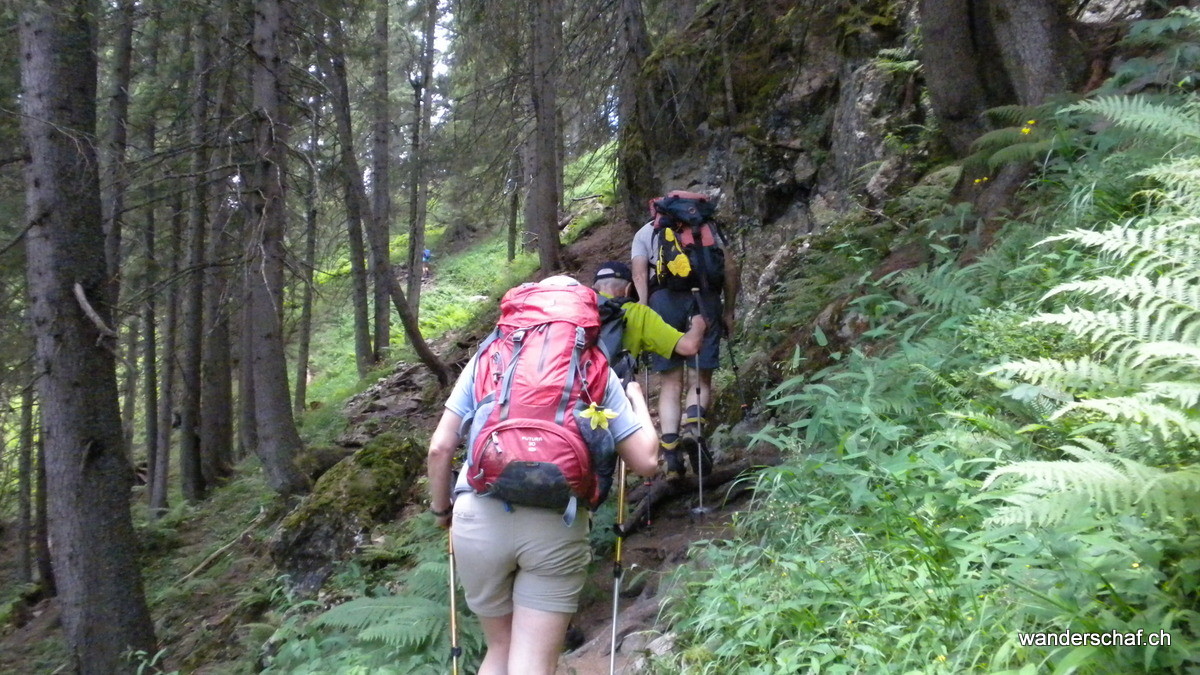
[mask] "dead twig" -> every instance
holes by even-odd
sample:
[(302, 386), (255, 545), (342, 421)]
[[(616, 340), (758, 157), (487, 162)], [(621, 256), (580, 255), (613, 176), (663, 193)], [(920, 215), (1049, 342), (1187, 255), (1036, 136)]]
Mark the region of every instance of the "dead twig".
[(194, 569), (185, 576), (181, 578), (180, 583), (185, 582), (203, 571), (213, 564), (217, 559), (231, 548), (237, 543), (261, 522), (266, 513), (266, 509), (260, 509), (259, 515), (241, 532), (232, 540), (223, 546), (219, 548), (207, 557)]
[(88, 300), (85, 292), (80, 283), (76, 282), (73, 287), (74, 294), (81, 308), (101, 333), (103, 337), (108, 337), (116, 340), (118, 337), (117, 333), (107, 326), (92, 306)]

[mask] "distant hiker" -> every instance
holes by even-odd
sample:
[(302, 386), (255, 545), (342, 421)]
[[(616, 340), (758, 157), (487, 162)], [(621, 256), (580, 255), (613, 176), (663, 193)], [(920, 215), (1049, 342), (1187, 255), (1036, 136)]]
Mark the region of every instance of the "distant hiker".
[[(470, 609), (480, 617), (488, 649), (478, 673), (554, 673), (567, 626), (578, 605), (590, 557), (588, 537), (590, 513), (606, 496), (618, 455), (633, 472), (649, 477), (656, 473), (658, 442), (642, 391), (635, 381), (624, 389), (596, 344), (600, 326), (596, 293), (568, 277), (552, 277), (537, 284), (523, 284), (504, 294), (497, 329), (483, 342), (458, 379), (430, 442), (427, 460), (432, 511), (441, 527), (450, 527), (455, 560)], [(466, 428), (467, 462), (452, 486), (451, 458)]]
[(609, 360), (609, 364), (623, 381), (628, 381), (632, 375), (637, 358), (645, 350), (667, 358), (675, 354), (684, 357), (694, 356), (701, 348), (707, 324), (699, 313), (690, 317), (686, 332), (678, 331), (648, 306), (637, 302), (634, 297), (633, 276), (629, 266), (620, 261), (610, 261), (602, 264), (595, 273), (593, 287), (602, 297), (600, 312), (602, 324), (600, 342)]
[(430, 265), (432, 257), (432, 250), (425, 248), (422, 254), (422, 279), (428, 278), (430, 270)]
[(681, 478), (686, 470), (679, 451), (687, 451), (694, 471), (711, 471), (711, 460), (702, 454), (695, 438), (703, 424), (711, 396), (712, 373), (719, 365), (719, 343), (722, 336), (732, 336), (734, 321), (734, 304), (738, 290), (739, 270), (713, 219), (715, 207), (705, 194), (673, 190), (666, 196), (651, 201), (652, 220), (636, 233), (632, 246), (633, 278), (638, 297), (678, 330), (685, 330), (689, 316), (698, 312), (708, 320), (709, 327), (697, 359), (686, 361), (693, 378), (698, 377), (698, 387), (688, 387), (686, 407), (681, 421), (680, 407), (685, 360), (679, 357), (652, 356), (652, 368), (663, 375), (659, 399), (662, 450), (669, 478)]

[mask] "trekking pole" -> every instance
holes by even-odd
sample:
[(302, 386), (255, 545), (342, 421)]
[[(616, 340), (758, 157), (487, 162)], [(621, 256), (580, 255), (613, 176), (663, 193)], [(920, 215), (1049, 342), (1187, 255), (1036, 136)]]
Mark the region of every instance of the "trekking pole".
[[(645, 399), (648, 410), (649, 410), (650, 393), (650, 366), (651, 360), (648, 353), (643, 352), (639, 357), (642, 372), (643, 388), (643, 395)], [(648, 488), (646, 499), (651, 500), (648, 504), (645, 515), (645, 526), (650, 527), (653, 523), (651, 515), (652, 501), (649, 489), (653, 484), (653, 478), (646, 478), (643, 484)]]
[[(701, 402), (700, 353), (703, 347), (695, 353), (696, 429), (696, 459), (695, 466), (698, 482), (698, 506), (691, 511), (693, 515), (703, 516), (711, 510), (704, 507), (703, 499), (704, 457), (707, 451), (704, 445), (703, 426), (703, 409)], [(692, 288), (691, 290), (698, 312), (703, 316), (703, 307), (701, 303), (698, 288)]]
[(747, 412), (748, 406), (746, 399), (745, 392), (740, 379), (739, 367), (735, 353), (732, 337), (725, 331), (727, 339), (727, 345), (735, 381), (735, 386), (738, 392), (741, 414), (741, 419), (744, 419)]
[(617, 536), (613, 571), (612, 626), (610, 652), (610, 675), (615, 675), (615, 659), (617, 636), (617, 630), (619, 595), (620, 585), (623, 577), (622, 546), (624, 535), (625, 491), (626, 466), (623, 460), (619, 460), (618, 477), (618, 494), (616, 523), (614, 527)]
[(462, 651), (458, 644), (457, 633), (456, 593), (455, 576), (455, 560), (452, 536), (448, 536), (449, 546), (449, 590), (451, 643), (452, 675), (459, 675), (458, 664)]

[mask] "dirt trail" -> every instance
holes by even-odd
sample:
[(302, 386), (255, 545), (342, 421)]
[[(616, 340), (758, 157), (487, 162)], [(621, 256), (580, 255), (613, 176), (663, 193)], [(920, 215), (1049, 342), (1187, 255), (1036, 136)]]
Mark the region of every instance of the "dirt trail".
[[(732, 515), (744, 507), (745, 497), (730, 503), (719, 503), (724, 488), (705, 492), (705, 505), (715, 507), (709, 514), (697, 517), (690, 512), (697, 503), (696, 495), (663, 504), (653, 516), (653, 523), (625, 539), (623, 555), (625, 570), (622, 582), (617, 623), (617, 644), (616, 673), (638, 673), (638, 663), (661, 635), (662, 627), (656, 624), (667, 581), (676, 568), (687, 561), (689, 548), (697, 541), (725, 539), (729, 534)], [(600, 564), (588, 585), (598, 594), (584, 593), (592, 600), (582, 607), (574, 623), (586, 640), (582, 647), (563, 655), (558, 672), (580, 675), (605, 675), (609, 673), (612, 632), (612, 609), (613, 567), (611, 558)]]

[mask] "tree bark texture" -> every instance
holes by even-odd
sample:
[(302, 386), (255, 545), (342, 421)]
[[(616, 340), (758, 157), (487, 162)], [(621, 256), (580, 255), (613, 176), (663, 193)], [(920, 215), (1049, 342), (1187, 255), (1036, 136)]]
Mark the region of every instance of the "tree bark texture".
[(34, 507), (35, 511), (35, 527), (36, 531), (35, 552), (39, 582), (44, 597), (53, 597), (57, 595), (57, 589), (52, 562), (49, 543), (50, 534), (49, 529), (46, 464), (44, 436), (41, 432), (40, 414), (39, 419), (36, 447), (37, 462)]
[(125, 192), (128, 183), (126, 161), (128, 139), (129, 93), (132, 77), (133, 36), (135, 25), (135, 0), (120, 0), (115, 14), (116, 36), (113, 47), (112, 88), (109, 97), (108, 122), (108, 136), (104, 146), (104, 177), (102, 193), (102, 209), (105, 237), (106, 266), (112, 295), (110, 301), (115, 304), (119, 301), (120, 291), (121, 243)]
[(286, 129), (281, 116), (281, 81), (285, 64), (279, 49), (283, 35), (284, 18), (280, 0), (256, 0), (254, 32), (252, 43), (255, 59), (253, 86), (255, 137), (257, 159), (251, 185), (251, 209), (257, 238), (250, 253), (249, 301), (255, 325), (251, 358), (254, 382), (255, 412), (260, 456), (268, 484), (281, 495), (290, 495), (308, 490), (308, 479), (295, 467), (294, 458), (302, 446), (294, 421), (289, 397), (282, 327), (283, 276), (285, 253), (283, 240), (286, 221), (283, 162), (286, 150)]
[(352, 125), (345, 57), (345, 41), (340, 21), (336, 16), (330, 25), (333, 36), (330, 56), (332, 101), (340, 152), (339, 168), (346, 207), (347, 226), (349, 239), (352, 286), (356, 364), (360, 377), (365, 377), (371, 368), (373, 361), (368, 294), (368, 285), (363, 223), (371, 220), (361, 173), (354, 150)]
[(389, 80), (390, 41), (389, 36), (390, 0), (377, 0), (375, 20), (375, 65), (373, 89), (372, 172), (372, 219), (369, 230), (373, 295), (374, 327), (374, 363), (385, 363), (389, 358), (391, 335), (390, 327), (391, 309), (389, 305), (389, 280), (384, 277), (390, 267), (390, 225), (392, 209), (391, 186), (391, 151), (390, 134), (392, 125)]
[(33, 385), (31, 384), (23, 391), (20, 418), (18, 469), (18, 500), (17, 551), (18, 583), (27, 584), (33, 582), (33, 536), (34, 532), (33, 509), (33, 492), (34, 476), (32, 459), (34, 454), (33, 441)]
[(538, 233), (538, 249), (542, 275), (551, 275), (560, 265), (561, 250), (557, 212), (561, 199), (558, 193), (558, 125), (556, 87), (557, 61), (556, 46), (561, 28), (561, 0), (532, 0), (533, 7), (532, 18), (533, 44), (531, 54), (530, 84), (535, 120), (532, 171), (526, 228)]
[(190, 45), (193, 56), (190, 129), (191, 155), (189, 166), (190, 174), (185, 279), (180, 334), (181, 339), (180, 442), (180, 475), (183, 497), (193, 503), (203, 498), (206, 490), (201, 462), (203, 318), (203, 298), (206, 231), (208, 227), (207, 141), (209, 81), (210, 77), (210, 31), (205, 17), (197, 16)]
[(391, 296), (394, 305), (401, 318), (402, 324), (405, 330), (406, 336), (422, 363), (426, 365), (437, 379), (441, 387), (446, 387), (450, 382), (450, 371), (431, 349), (421, 334), (416, 316), (412, 312), (400, 284), (389, 275), (392, 280), (391, 287)]
[(168, 265), (168, 276), (172, 281), (167, 288), (163, 337), (163, 364), (161, 370), (160, 404), (158, 410), (158, 438), (156, 443), (158, 450), (151, 481), (150, 515), (156, 518), (168, 509), (168, 483), (171, 460), (171, 439), (176, 420), (175, 398), (178, 364), (177, 351), (180, 296), (178, 278), (185, 230), (184, 201), (182, 193), (177, 193), (172, 201), (171, 238)]
[(621, 58), (618, 89), (618, 114), (619, 126), (618, 165), (619, 169), (618, 192), (630, 228), (638, 228), (646, 218), (647, 200), (661, 189), (654, 172), (652, 153), (646, 137), (651, 134), (651, 112), (654, 108), (651, 88), (640, 86), (643, 65), (651, 50), (641, 0), (620, 0), (618, 6), (620, 30), (619, 43)]
[(1082, 73), (1082, 62), (1067, 29), (1067, 19), (1061, 4), (1051, 0), (1021, 0), (1015, 3), (996, 0), (919, 0), (923, 40), (922, 64), (933, 107), (952, 150), (959, 156), (969, 155), (971, 143), (989, 128), (982, 114), (988, 108), (1011, 103), (1038, 105), (1055, 95), (1067, 91)]
[(408, 302), (414, 316), (419, 318), (421, 287), (423, 279), (423, 256), (429, 193), (428, 148), (432, 114), (432, 90), (435, 30), (438, 13), (438, 0), (425, 0), (422, 33), (422, 50), (419, 79), (413, 81), (414, 117), (409, 161), (412, 169), (410, 191), (410, 240), (409, 253)]
[[(26, 240), (29, 311), (35, 343), (38, 400), (42, 407), (50, 534), (65, 637), (76, 673), (133, 673), (135, 668), (124, 656), (131, 650), (155, 651), (155, 636), (144, 596), (128, 499), (132, 473), (122, 442), (113, 344), (108, 337), (113, 314), (107, 287), (108, 275), (95, 150), (97, 67), (95, 52), (97, 4), (86, 0), (41, 0), (24, 5), (20, 17), (23, 131), (29, 158), (25, 165), (28, 230)], [(76, 296), (77, 286), (91, 305), (91, 317)]]
[[(297, 355), (293, 393), (294, 397), (293, 407), (296, 413), (302, 413), (307, 406), (307, 386), (312, 329), (314, 269), (316, 262), (317, 217), (317, 176), (316, 172), (317, 150), (319, 142), (319, 126), (317, 117), (314, 111), (306, 175), (308, 183), (305, 198), (305, 243), (304, 256), (301, 262), (301, 312), (297, 333)], [(385, 300), (384, 306), (390, 316), (390, 308)]]

